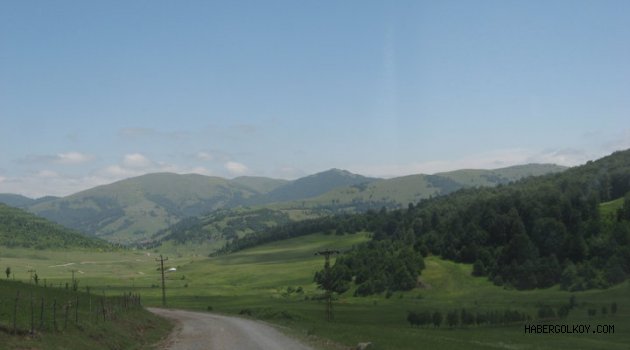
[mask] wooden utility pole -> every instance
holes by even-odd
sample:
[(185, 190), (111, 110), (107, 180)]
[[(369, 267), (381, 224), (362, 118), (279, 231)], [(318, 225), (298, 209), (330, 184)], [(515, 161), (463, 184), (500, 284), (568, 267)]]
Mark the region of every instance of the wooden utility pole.
[(328, 250), (319, 251), (314, 254), (317, 255), (323, 255), (325, 258), (325, 267), (328, 266), (329, 268), (329, 264), (330, 256), (336, 254), (340, 254), (340, 251), (327, 249)]
[(162, 255), (160, 255), (160, 258), (155, 260), (160, 262), (161, 279), (162, 295), (162, 306), (166, 306), (165, 286), (164, 261), (168, 261), (168, 257), (164, 259)]
[(75, 273), (79, 271), (78, 270), (72, 269), (70, 271), (72, 274), (72, 289), (73, 291), (77, 291), (78, 289), (78, 284), (75, 278)]
[[(328, 250), (324, 250), (316, 252), (315, 255), (320, 255), (324, 256), (325, 260), (324, 269), (324, 273), (326, 276), (330, 276), (330, 255), (340, 254), (340, 251), (336, 250), (326, 249)], [(328, 321), (331, 321), (333, 319), (332, 296), (333, 291), (328, 288), (325, 288), (326, 294), (326, 316)]]

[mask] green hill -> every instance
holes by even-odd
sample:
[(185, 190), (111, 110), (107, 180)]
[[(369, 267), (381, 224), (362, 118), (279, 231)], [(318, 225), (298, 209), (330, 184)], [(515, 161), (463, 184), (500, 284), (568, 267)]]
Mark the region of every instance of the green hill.
[(549, 164), (529, 164), (492, 170), (460, 170), (432, 175), (419, 174), (360, 183), (346, 187), (335, 189), (323, 195), (297, 203), (279, 206), (279, 208), (295, 207), (318, 208), (327, 207), (347, 211), (363, 211), (367, 209), (378, 209), (384, 206), (390, 208), (404, 207), (411, 203), (416, 203), (421, 200), (437, 196), (448, 194), (463, 188), (476, 187), (490, 187), (517, 181), (525, 177), (536, 176), (565, 171), (566, 167)]
[(32, 212), (72, 228), (101, 237), (114, 242), (128, 243), (143, 240), (161, 229), (176, 223), (184, 217), (194, 216), (217, 209), (238, 205), (243, 200), (258, 193), (241, 185), (235, 185), (226, 179), (196, 175), (181, 175), (165, 173), (158, 173), (141, 176), (98, 187), (56, 200), (34, 205), (29, 208)]
[(23, 247), (40, 249), (59, 248), (111, 248), (110, 244), (99, 239), (89, 237), (61, 226), (57, 224), (17, 208), (10, 207), (0, 203), (0, 245), (11, 247)]
[(33, 203), (36, 200), (21, 195), (5, 193), (0, 193), (0, 202), (13, 207), (25, 207)]
[[(6, 196), (0, 197), (28, 206), (29, 211), (71, 228), (100, 237), (112, 242), (128, 244), (148, 241), (171, 234), (163, 231), (186, 217), (200, 217), (205, 226), (214, 218), (212, 211), (240, 208), (238, 213), (250, 206), (255, 210), (266, 208), (276, 210), (288, 215), (293, 220), (327, 215), (340, 211), (360, 212), (367, 209), (380, 207), (397, 208), (432, 196), (443, 195), (468, 186), (491, 186), (516, 180), (526, 176), (561, 171), (562, 167), (547, 165), (528, 165), (491, 171), (481, 170), (470, 170), (432, 175), (414, 175), (385, 180), (366, 177), (338, 169), (334, 169), (291, 181), (272, 179), (260, 177), (241, 177), (231, 180), (192, 174), (184, 175), (165, 173), (150, 174), (120, 181), (91, 189), (62, 198), (46, 198), (30, 201), (26, 198)], [(256, 229), (251, 227), (241, 232)]]
[(285, 180), (268, 178), (264, 177), (242, 176), (243, 177), (238, 177), (231, 180), (231, 183), (237, 184), (242, 186), (255, 192), (261, 194), (266, 194), (279, 188), (289, 183), (291, 181)]
[[(469, 188), (411, 205), (405, 210), (373, 210), (361, 215), (348, 215), (317, 219), (272, 228), (231, 241), (222, 252), (236, 251), (263, 243), (319, 232), (350, 233), (366, 230), (374, 233), (371, 245), (354, 253), (344, 260), (344, 268), (357, 277), (356, 282), (364, 294), (377, 293), (387, 290), (405, 290), (414, 274), (404, 272), (404, 265), (396, 263), (389, 268), (384, 268), (370, 256), (405, 256), (431, 253), (456, 262), (475, 263), (475, 275), (486, 276), (496, 284), (519, 289), (547, 288), (558, 283), (565, 289), (573, 291), (608, 287), (624, 281), (630, 273), (630, 149), (556, 174), (528, 178), (504, 186)], [(616, 218), (601, 214), (618, 211)]]
[(371, 178), (351, 173), (347, 171), (338, 169), (332, 169), (327, 171), (301, 178), (291, 182), (270, 192), (262, 199), (264, 203), (283, 202), (297, 200), (302, 200), (318, 196), (337, 188), (344, 188), (348, 186), (364, 184), (377, 180), (375, 178)]

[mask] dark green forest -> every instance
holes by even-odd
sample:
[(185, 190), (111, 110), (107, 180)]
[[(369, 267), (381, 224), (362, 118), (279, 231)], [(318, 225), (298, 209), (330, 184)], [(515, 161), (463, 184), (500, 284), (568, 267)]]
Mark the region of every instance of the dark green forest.
[[(422, 257), (432, 253), (453, 261), (473, 264), (473, 275), (487, 277), (498, 285), (519, 289), (545, 288), (558, 284), (564, 289), (573, 291), (607, 287), (625, 280), (630, 274), (630, 150), (616, 152), (609, 156), (568, 170), (562, 173), (530, 178), (492, 188), (462, 189), (450, 195), (409, 204), (407, 209), (388, 211), (384, 209), (355, 215), (344, 215), (292, 223), (271, 228), (230, 242), (220, 253), (231, 252), (271, 241), (319, 232), (334, 234), (350, 234), (361, 231), (373, 232), (372, 240), (339, 257), (334, 268), (349, 269), (349, 274), (357, 285), (357, 296), (386, 291), (407, 290), (416, 286), (415, 281), (423, 266)], [(623, 197), (623, 205), (611, 215), (602, 215), (600, 205)]]
[(15, 247), (22, 247), (40, 249), (77, 247), (86, 248), (112, 249), (113, 246), (108, 242), (95, 238), (91, 238), (40, 217), (34, 215), (25, 211), (5, 205), (0, 203), (0, 246)]

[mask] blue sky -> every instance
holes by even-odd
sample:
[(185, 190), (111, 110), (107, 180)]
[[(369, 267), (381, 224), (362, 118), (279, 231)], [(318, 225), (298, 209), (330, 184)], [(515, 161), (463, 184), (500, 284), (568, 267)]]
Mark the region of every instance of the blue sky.
[(252, 175), (290, 179), (335, 167), (366, 175), (386, 177), (467, 168), (494, 168), (531, 162), (550, 162), (572, 166), (630, 146), (630, 1), (152, 1), (61, 1), (0, 1), (0, 191), (32, 196), (63, 195), (144, 173), (165, 171), (230, 177)]

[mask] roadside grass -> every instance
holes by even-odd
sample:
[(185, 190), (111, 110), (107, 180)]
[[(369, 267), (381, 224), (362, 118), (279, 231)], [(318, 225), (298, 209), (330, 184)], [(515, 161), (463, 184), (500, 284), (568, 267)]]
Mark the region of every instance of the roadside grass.
[[(271, 243), (228, 255), (209, 258), (197, 250), (169, 256), (168, 266), (177, 267), (177, 271), (167, 274), (167, 307), (173, 307), (238, 315), (266, 320), (322, 349), (337, 349), (354, 346), (359, 342), (372, 341), (377, 349), (497, 349), (627, 349), (630, 342), (630, 281), (607, 289), (570, 293), (555, 287), (542, 290), (518, 291), (496, 286), (486, 279), (471, 276), (472, 266), (430, 257), (425, 259), (426, 267), (421, 276), (423, 287), (406, 292), (395, 292), (388, 298), (384, 295), (353, 297), (354, 288), (341, 295), (334, 303), (335, 321), (325, 322), (324, 303), (317, 298), (321, 293), (313, 282), (313, 273), (323, 267), (323, 258), (313, 255), (316, 251), (328, 248), (344, 250), (369, 239), (368, 233), (341, 236), (317, 234)], [(35, 267), (42, 278), (47, 277), (54, 283), (70, 280), (69, 268), (81, 269), (85, 274), (78, 275), (81, 287), (89, 285), (99, 292), (114, 295), (130, 289), (143, 295), (144, 305), (161, 306), (161, 296), (155, 251), (132, 251), (101, 253), (77, 252), (46, 252), (9, 250), (15, 257), (6, 257), (6, 251), (0, 251), (0, 268), (10, 263), (16, 266), (18, 275), (28, 281), (27, 267)], [(472, 312), (515, 310), (529, 315), (535, 320), (540, 306), (550, 306), (555, 310), (568, 303), (572, 295), (578, 303), (565, 319), (552, 319), (543, 322), (550, 324), (591, 325), (589, 334), (525, 334), (523, 322), (503, 325), (486, 325), (450, 328), (443, 323), (440, 328), (410, 326), (406, 321), (407, 311), (438, 311), (445, 315), (448, 311), (465, 309)], [(591, 333), (597, 325), (613, 325), (615, 333), (597, 334)], [(615, 315), (610, 311), (613, 301), (619, 307)], [(76, 264), (64, 267), (48, 267), (72, 262)], [(596, 309), (596, 315), (589, 316), (588, 309)]]
[[(130, 298), (125, 305), (122, 299), (106, 298), (97, 295), (58, 288), (37, 286), (16, 281), (1, 280), (0, 285), (0, 349), (149, 349), (172, 330), (171, 323), (152, 314), (140, 307), (131, 304)], [(102, 317), (105, 309), (106, 319)]]

